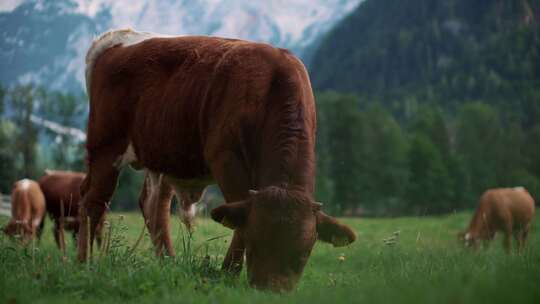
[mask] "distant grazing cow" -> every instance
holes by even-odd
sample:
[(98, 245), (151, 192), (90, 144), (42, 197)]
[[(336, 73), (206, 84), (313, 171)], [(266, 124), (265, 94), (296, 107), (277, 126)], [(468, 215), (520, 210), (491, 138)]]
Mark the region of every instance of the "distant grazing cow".
[[(320, 205), (314, 202), (316, 116), (314, 99), (308, 75), (302, 63), (288, 51), (263, 44), (231, 39), (198, 36), (162, 37), (130, 30), (116, 30), (103, 34), (94, 41), (86, 56), (86, 79), (90, 105), (87, 142), (88, 174), (82, 186), (81, 226), (78, 244), (78, 259), (86, 261), (88, 238), (92, 242), (95, 230), (115, 189), (120, 169), (128, 164), (147, 170), (150, 182), (147, 186), (148, 208), (163, 208), (169, 185), (178, 197), (182, 191), (197, 193), (214, 180), (219, 184), (227, 203), (211, 211), (213, 219), (235, 230), (223, 267), (229, 271), (239, 272), (246, 254), (248, 278), (252, 286), (277, 290), (291, 290), (301, 275), (317, 237), (338, 246), (352, 243), (357, 238), (351, 229), (320, 211)], [(153, 234), (168, 233), (167, 213), (163, 213)], [(86, 227), (87, 216), (90, 220), (90, 232)]]
[(460, 234), (461, 237), (466, 244), (470, 246), (476, 247), (479, 241), (489, 241), (493, 239), (497, 231), (501, 231), (505, 234), (503, 244), (507, 252), (510, 252), (512, 234), (518, 242), (518, 250), (522, 250), (526, 244), (528, 234), (534, 218), (535, 206), (535, 202), (527, 190), (521, 186), (515, 188), (505, 188), (491, 189), (484, 192), (480, 199), (479, 205), (466, 231)]
[(23, 243), (26, 243), (34, 237), (40, 237), (43, 226), (43, 220), (45, 213), (45, 200), (42, 192), (38, 184), (34, 181), (27, 179), (23, 179), (14, 184), (11, 196), (11, 210), (12, 218), (3, 229), (6, 234), (12, 236), (18, 235), (22, 237)]
[[(79, 230), (79, 222), (78, 215), (80, 196), (80, 187), (85, 176), (84, 173), (65, 171), (60, 171), (46, 170), (44, 174), (38, 181), (46, 200), (47, 211), (50, 217), (54, 222), (54, 236), (58, 247), (62, 249), (63, 243), (61, 238), (63, 235), (61, 230), (63, 225), (63, 229), (71, 232), (75, 241)], [(102, 223), (104, 219), (102, 218), (98, 227), (101, 233)], [(63, 224), (60, 218), (63, 216)]]

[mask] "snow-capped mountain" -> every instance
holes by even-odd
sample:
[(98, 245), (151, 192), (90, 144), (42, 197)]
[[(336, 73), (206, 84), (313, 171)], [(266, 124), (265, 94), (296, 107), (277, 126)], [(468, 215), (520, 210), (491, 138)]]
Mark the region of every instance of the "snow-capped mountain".
[(52, 89), (76, 92), (82, 90), (84, 82), (84, 56), (93, 38), (98, 34), (111, 28), (121, 28), (130, 27), (138, 30), (175, 35), (208, 35), (239, 38), (270, 43), (277, 46), (290, 49), (301, 57), (313, 42), (353, 9), (361, 0), (158, 0), (11, 0), (0, 3), (0, 82), (4, 85), (12, 85), (16, 83), (36, 83)]

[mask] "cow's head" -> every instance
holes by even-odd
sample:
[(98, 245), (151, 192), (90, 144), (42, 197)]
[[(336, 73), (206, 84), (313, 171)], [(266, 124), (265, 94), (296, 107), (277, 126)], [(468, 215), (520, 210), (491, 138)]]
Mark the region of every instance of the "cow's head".
[(31, 229), (29, 224), (25, 222), (17, 221), (10, 221), (9, 223), (2, 228), (3, 232), (10, 237), (14, 239), (16, 238), (18, 239), (23, 243), (27, 243), (31, 237), (32, 235), (32, 229)]
[(211, 215), (214, 220), (232, 229), (237, 229), (244, 241), (246, 252), (247, 273), (250, 285), (262, 289), (270, 289), (276, 291), (288, 291), (294, 288), (300, 277), (316, 240), (320, 240), (331, 243), (335, 246), (345, 246), (355, 241), (357, 235), (348, 227), (338, 222), (333, 218), (320, 211), (321, 204), (315, 202), (303, 193), (275, 187), (269, 187), (260, 191), (251, 191), (248, 200), (225, 204), (213, 210)]
[(478, 239), (477, 235), (467, 230), (468, 231), (463, 231), (458, 233), (458, 238), (459, 242), (463, 244), (466, 247), (472, 248), (476, 248), (477, 247)]

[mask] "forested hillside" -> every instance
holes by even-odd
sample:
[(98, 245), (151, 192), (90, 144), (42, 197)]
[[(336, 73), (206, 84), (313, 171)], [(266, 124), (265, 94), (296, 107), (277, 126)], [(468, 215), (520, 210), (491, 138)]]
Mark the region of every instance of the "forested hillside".
[[(83, 131), (86, 127), (88, 102), (85, 95), (75, 95), (49, 91), (44, 88), (29, 85), (10, 88), (4, 88), (0, 86), (0, 194), (10, 194), (14, 181), (24, 178), (37, 179), (43, 175), (45, 169), (85, 171), (85, 136)], [(136, 203), (142, 181), (142, 173), (136, 174), (134, 170), (129, 169), (122, 171), (118, 190), (115, 194), (113, 208), (118, 209), (132, 209), (137, 207)]]
[[(464, 0), (444, 1), (422, 0), (401, 1), (387, 0), (367, 0), (327, 35), (310, 63), (310, 69), (315, 89), (321, 90), (329, 89), (356, 93), (382, 99), (395, 110), (405, 110), (412, 100), (436, 102), (446, 108), (452, 109), (461, 102), (469, 100), (482, 100), (528, 117), (527, 123), (532, 123), (533, 115), (540, 114), (537, 91), (540, 84), (540, 0), (488, 0), (470, 1)], [(399, 104), (391, 105), (393, 100), (400, 100)]]
[(443, 1), (421, 0), (402, 1), (384, 0), (366, 0), (323, 39), (309, 66), (314, 88), (318, 91), (319, 129), (319, 166), (318, 195), (344, 212), (355, 213), (380, 214), (449, 212), (457, 209), (474, 207), (478, 197), (486, 188), (504, 186), (525, 186), (540, 200), (540, 0)]

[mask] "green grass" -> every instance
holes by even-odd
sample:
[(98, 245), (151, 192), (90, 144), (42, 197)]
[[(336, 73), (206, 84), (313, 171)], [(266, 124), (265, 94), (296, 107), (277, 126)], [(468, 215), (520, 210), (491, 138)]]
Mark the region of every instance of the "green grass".
[[(322, 243), (317, 243), (297, 290), (293, 293), (282, 295), (256, 291), (247, 286), (245, 273), (238, 279), (231, 278), (219, 272), (219, 266), (232, 232), (208, 220), (200, 219), (192, 240), (181, 228), (178, 220), (173, 221), (177, 252), (177, 258), (156, 259), (147, 235), (136, 249), (132, 249), (142, 229), (142, 219), (138, 213), (128, 213), (121, 221), (118, 214), (110, 214), (109, 219), (112, 224), (113, 238), (108, 256), (94, 256), (94, 262), (83, 265), (74, 262), (75, 247), (69, 243), (68, 258), (64, 259), (54, 245), (49, 220), (41, 244), (24, 249), (16, 246), (4, 236), (0, 236), (0, 303), (115, 303), (122, 301), (148, 303), (165, 302), (190, 303), (307, 303), (540, 303), (540, 232), (532, 231), (528, 249), (521, 255), (505, 255), (498, 238), (488, 249), (474, 252), (463, 249), (457, 244), (456, 233), (467, 225), (470, 214), (463, 213), (440, 217), (381, 219), (342, 219), (359, 233), (358, 241), (347, 248), (335, 248)], [(390, 237), (396, 231), (401, 231), (395, 245), (385, 245), (383, 239)], [(8, 219), (0, 217), (0, 226)]]

